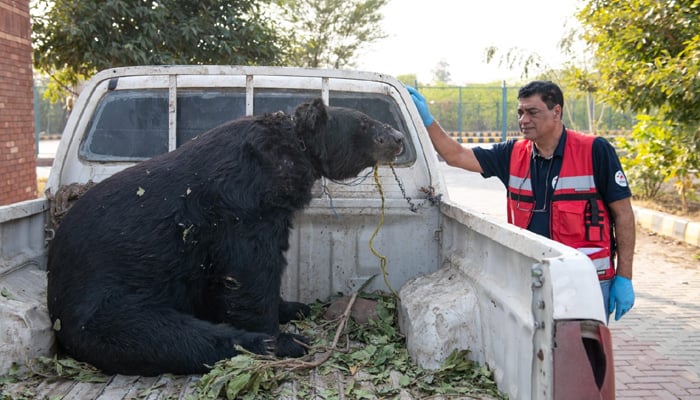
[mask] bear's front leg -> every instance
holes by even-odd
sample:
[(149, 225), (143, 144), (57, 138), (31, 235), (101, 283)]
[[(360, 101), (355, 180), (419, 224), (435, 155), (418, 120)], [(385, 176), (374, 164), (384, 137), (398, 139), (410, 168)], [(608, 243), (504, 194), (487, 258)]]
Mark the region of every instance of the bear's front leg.
[(311, 312), (311, 308), (307, 305), (303, 303), (297, 302), (290, 302), (280, 299), (279, 308), (279, 324), (285, 324), (291, 321), (305, 318), (309, 316)]
[[(213, 307), (217, 309), (215, 318), (236, 328), (252, 332), (264, 333), (274, 338), (275, 355), (282, 357), (298, 357), (306, 354), (309, 341), (302, 336), (280, 332), (280, 321), (285, 322), (310, 314), (310, 309), (306, 304), (283, 301), (280, 296), (281, 276), (286, 264), (281, 243), (285, 243), (285, 238), (272, 233), (278, 232), (278, 228), (257, 226), (246, 230), (240, 234), (227, 235), (222, 237), (224, 243), (218, 249), (225, 249), (221, 257), (215, 257), (219, 262), (213, 275), (212, 288), (205, 296), (211, 296)], [(265, 225), (264, 220), (258, 221), (258, 225)]]
[[(213, 319), (248, 332), (269, 335), (271, 342), (267, 350), (260, 354), (273, 354), (279, 357), (300, 357), (306, 354), (310, 341), (303, 336), (290, 333), (280, 333), (280, 320), (287, 322), (293, 319), (306, 316), (310, 313), (310, 307), (301, 303), (281, 301), (278, 291), (276, 296), (264, 295), (268, 292), (259, 290), (261, 282), (248, 282), (244, 279), (228, 275), (217, 280), (216, 290), (212, 290), (211, 295), (218, 292), (218, 296), (211, 298), (213, 307), (218, 309)], [(249, 348), (244, 345), (248, 350), (258, 353), (262, 350), (258, 348)]]
[(279, 357), (292, 357), (297, 358), (305, 355), (309, 346), (309, 341), (306, 337), (299, 335), (288, 333), (282, 333), (277, 336), (275, 347), (275, 355)]

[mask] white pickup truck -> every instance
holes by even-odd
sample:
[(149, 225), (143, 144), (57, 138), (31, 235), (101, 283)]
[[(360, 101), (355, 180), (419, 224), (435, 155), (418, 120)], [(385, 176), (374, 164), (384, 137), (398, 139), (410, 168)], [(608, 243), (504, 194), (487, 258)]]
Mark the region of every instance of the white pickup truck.
[[(615, 397), (612, 347), (595, 270), (589, 259), (575, 250), (462, 207), (449, 198), (439, 166), (439, 161), (407, 90), (391, 76), (365, 72), (265, 67), (215, 66), (120, 67), (98, 73), (84, 87), (67, 122), (47, 184), (47, 197), (0, 207), (0, 371), (0, 375), (33, 358), (54, 353), (53, 333), (46, 309), (46, 258), (52, 235), (52, 219), (71, 195), (66, 187), (100, 181), (137, 162), (173, 149), (201, 132), (239, 116), (290, 110), (312, 97), (321, 97), (326, 104), (355, 108), (396, 128), (405, 135), (405, 149), (393, 166), (378, 167), (383, 200), (372, 178), (348, 182), (318, 181), (311, 205), (296, 217), (282, 290), (284, 299), (309, 302), (355, 291), (380, 269), (378, 260), (367, 245), (383, 211), (384, 223), (373, 244), (385, 257), (389, 284), (400, 293), (399, 321), (410, 356), (423, 367), (435, 368), (455, 349), (470, 349), (470, 358), (490, 368), (499, 389), (511, 399), (611, 399)], [(129, 398), (116, 381), (104, 383), (95, 398)], [(80, 397), (69, 385), (43, 394)], [(384, 281), (375, 278), (365, 290), (387, 290)]]

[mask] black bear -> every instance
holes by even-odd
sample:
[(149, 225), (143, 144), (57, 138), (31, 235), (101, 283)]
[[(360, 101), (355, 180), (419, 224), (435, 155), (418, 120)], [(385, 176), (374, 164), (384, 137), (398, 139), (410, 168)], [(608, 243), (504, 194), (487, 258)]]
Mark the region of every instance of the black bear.
[(356, 110), (325, 106), (319, 98), (299, 105), (291, 116), (282, 112), (234, 120), (200, 135), (173, 151), (142, 162), (100, 182), (78, 199), (62, 221), (48, 250), (48, 308), (59, 345), (69, 356), (90, 363), (109, 374), (146, 375), (203, 373), (218, 360), (236, 355), (235, 344), (258, 354), (274, 354), (281, 357), (298, 357), (306, 354), (305, 337), (280, 332), (279, 325), (309, 311), (308, 305), (281, 300), (280, 287), (293, 215), (310, 203), (313, 183), (323, 176), (333, 179), (347, 179), (380, 162), (392, 162), (403, 149), (402, 133)]

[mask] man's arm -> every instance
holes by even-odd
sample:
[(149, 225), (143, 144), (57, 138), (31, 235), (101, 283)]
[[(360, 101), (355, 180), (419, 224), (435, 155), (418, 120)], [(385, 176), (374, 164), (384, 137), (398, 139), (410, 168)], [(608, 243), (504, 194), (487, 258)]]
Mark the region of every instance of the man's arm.
[(435, 119), (430, 125), (426, 127), (430, 138), (438, 154), (445, 160), (448, 165), (465, 169), (473, 172), (484, 173), (480, 165), (471, 148), (465, 147), (448, 135)]
[(631, 280), (633, 275), (633, 260), (635, 243), (636, 239), (635, 232), (635, 220), (630, 198), (625, 198), (608, 204), (609, 205), (615, 225), (615, 234), (617, 246), (617, 275), (625, 277)]
[(633, 307), (635, 299), (635, 295), (632, 283), (632, 267), (635, 243), (635, 227), (634, 214), (631, 205), (630, 197), (609, 203), (610, 210), (615, 222), (615, 231), (617, 246), (617, 266), (616, 275), (611, 285), (609, 301), (607, 307), (608, 313), (615, 311), (615, 320), (618, 320)]

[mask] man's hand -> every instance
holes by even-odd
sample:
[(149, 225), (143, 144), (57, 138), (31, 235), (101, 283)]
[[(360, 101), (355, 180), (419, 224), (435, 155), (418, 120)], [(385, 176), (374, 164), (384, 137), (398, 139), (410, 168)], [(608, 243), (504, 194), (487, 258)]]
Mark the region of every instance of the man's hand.
[(415, 88), (409, 86), (405, 86), (411, 95), (413, 101), (417, 108), (423, 122), (426, 127), (432, 124), (434, 119), (429, 110), (427, 103), (425, 99)]
[(615, 320), (618, 320), (634, 306), (635, 294), (631, 280), (623, 276), (616, 275), (612, 283), (610, 290), (608, 309), (608, 313), (612, 313), (615, 309)]

